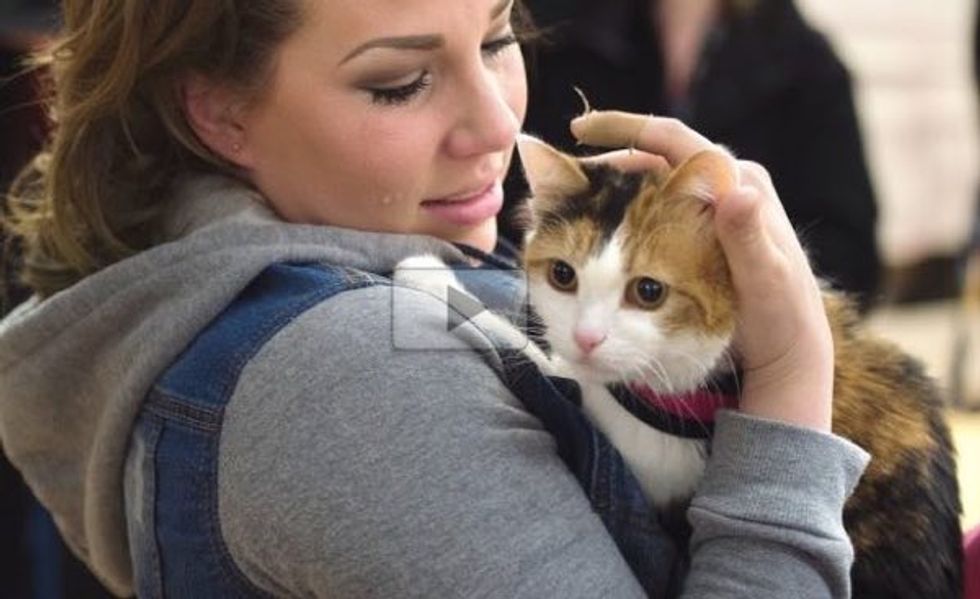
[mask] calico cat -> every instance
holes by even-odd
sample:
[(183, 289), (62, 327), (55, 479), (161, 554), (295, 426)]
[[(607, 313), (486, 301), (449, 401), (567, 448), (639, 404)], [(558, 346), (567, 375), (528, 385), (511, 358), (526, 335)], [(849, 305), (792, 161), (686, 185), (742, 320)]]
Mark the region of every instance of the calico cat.
[[(734, 177), (732, 158), (719, 151), (702, 151), (668, 175), (624, 173), (610, 167), (584, 163), (523, 135), (518, 147), (532, 194), (527, 203), (530, 224), (523, 255), (530, 301), (543, 323), (549, 356), (530, 343), (526, 355), (546, 373), (574, 379), (581, 385), (583, 410), (620, 451), (656, 509), (673, 510), (689, 501), (704, 470), (714, 410), (737, 404), (737, 364), (731, 350), (736, 315), (733, 284), (712, 224), (711, 201)], [(835, 341), (834, 432), (858, 444), (873, 456), (862, 479), (844, 509), (844, 523), (856, 551), (852, 574), (853, 596), (860, 598), (956, 598), (962, 594), (962, 557), (959, 496), (953, 452), (938, 390), (915, 360), (862, 330), (852, 307), (845, 297), (826, 291), (825, 305)], [(520, 335), (508, 322), (485, 311), (478, 325), (511, 339)], [(405, 267), (432, 267), (433, 257), (406, 260)], [(398, 271), (395, 278), (412, 285), (408, 271)]]
[[(731, 158), (717, 151), (701, 152), (667, 176), (625, 174), (606, 167), (588, 166), (541, 143), (523, 139), (521, 153), (533, 195), (528, 204), (533, 217), (524, 255), (531, 301), (543, 320), (549, 345), (579, 379), (598, 384), (583, 386), (583, 407), (623, 454), (657, 507), (689, 498), (704, 465), (704, 442), (685, 433), (683, 422), (703, 422), (712, 404), (720, 406), (734, 395), (724, 388), (736, 369), (729, 350), (735, 325), (734, 291), (722, 250), (714, 234), (710, 201), (733, 175)], [(953, 452), (937, 388), (914, 359), (862, 330), (852, 307), (844, 297), (826, 291), (825, 304), (835, 343), (834, 432), (857, 443), (873, 457), (844, 512), (844, 523), (857, 552), (852, 578), (854, 597), (959, 597), (961, 593), (961, 555), (960, 507)], [(657, 416), (647, 426), (624, 420), (623, 406), (631, 401)], [(688, 401), (691, 419), (682, 418)]]

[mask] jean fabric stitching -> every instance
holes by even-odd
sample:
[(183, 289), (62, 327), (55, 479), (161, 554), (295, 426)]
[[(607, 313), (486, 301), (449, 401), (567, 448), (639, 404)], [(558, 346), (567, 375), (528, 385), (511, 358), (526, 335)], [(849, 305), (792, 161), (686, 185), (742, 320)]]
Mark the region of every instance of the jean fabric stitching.
[[(205, 384), (213, 386), (201, 395), (223, 398), (230, 397), (244, 367), (275, 333), (310, 308), (340, 292), (352, 290), (374, 284), (380, 280), (376, 277), (345, 268), (309, 264), (305, 265), (285, 264), (284, 267), (302, 267), (313, 268), (322, 272), (327, 276), (315, 290), (307, 292), (305, 298), (290, 303), (271, 315), (259, 324), (249, 346), (235, 352), (219, 371), (215, 379)], [(156, 386), (162, 393), (172, 398), (185, 397), (189, 402), (194, 400), (173, 389), (165, 381)], [(220, 320), (223, 315), (219, 315), (216, 320)]]
[[(208, 483), (202, 490), (207, 507), (206, 521), (208, 541), (216, 552), (219, 576), (225, 585), (261, 597), (270, 596), (267, 592), (257, 587), (241, 570), (231, 554), (222, 534), (219, 514), (217, 481), (218, 473), (218, 452), (225, 404), (232, 394), (243, 369), (255, 354), (280, 330), (290, 322), (321, 302), (342, 292), (377, 284), (383, 284), (385, 280), (349, 269), (317, 266), (321, 270), (326, 271), (325, 284), (321, 284), (305, 298), (273, 313), (272, 318), (265, 320), (251, 339), (253, 343), (226, 363), (227, 368), (218, 373), (217, 389), (222, 399), (219, 407), (202, 403), (159, 384), (154, 386), (144, 406), (146, 413), (174, 428), (176, 434), (204, 435), (208, 450), (196, 452), (192, 458), (195, 471), (206, 472)], [(164, 587), (160, 553), (158, 550), (154, 566), (161, 593)], [(157, 474), (156, 462), (158, 453), (154, 446), (152, 471)], [(158, 545), (157, 529), (154, 525), (154, 543)]]
[(146, 402), (144, 408), (149, 413), (154, 414), (170, 422), (178, 423), (205, 433), (216, 433), (220, 431), (223, 414), (223, 409), (212, 409), (194, 404), (182, 403), (179, 397), (172, 397), (158, 388), (154, 388)]
[(343, 288), (335, 290), (331, 288), (331, 293), (317, 293), (297, 306), (298, 310), (294, 311), (292, 305), (285, 308), (262, 325), (255, 344), (246, 351), (236, 353), (237, 359), (231, 364), (232, 368), (222, 372), (223, 378), (220, 395), (227, 399), (233, 392), (233, 388), (240, 378), (241, 372), (247, 364), (275, 334), (305, 311), (338, 292), (343, 291)]

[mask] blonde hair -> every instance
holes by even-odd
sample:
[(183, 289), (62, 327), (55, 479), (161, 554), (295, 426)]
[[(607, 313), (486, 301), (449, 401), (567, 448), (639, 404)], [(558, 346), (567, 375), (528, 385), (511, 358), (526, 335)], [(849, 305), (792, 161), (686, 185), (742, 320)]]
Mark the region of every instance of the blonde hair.
[(23, 251), (20, 279), (43, 298), (67, 287), (91, 273), (159, 242), (157, 230), (165, 193), (176, 172), (198, 167), (230, 171), (232, 166), (200, 143), (184, 117), (178, 84), (185, 73), (197, 73), (232, 86), (249, 98), (255, 98), (273, 72), (276, 47), (302, 24), (304, 0), (64, 0), (62, 32), (54, 44), (34, 61), (48, 73), (53, 93), (47, 102), (54, 129), (46, 149), (24, 170), (12, 186), (4, 225)]

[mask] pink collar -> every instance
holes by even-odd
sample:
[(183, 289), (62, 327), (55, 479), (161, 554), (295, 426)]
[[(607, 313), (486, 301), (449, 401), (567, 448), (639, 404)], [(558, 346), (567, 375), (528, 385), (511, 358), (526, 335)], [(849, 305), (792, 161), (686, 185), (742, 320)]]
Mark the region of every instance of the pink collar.
[(697, 421), (703, 424), (713, 423), (715, 419), (715, 413), (720, 409), (733, 409), (738, 407), (738, 397), (733, 393), (721, 391), (715, 391), (704, 388), (676, 394), (660, 394), (646, 386), (630, 384), (629, 388), (632, 393), (649, 407), (683, 420)]

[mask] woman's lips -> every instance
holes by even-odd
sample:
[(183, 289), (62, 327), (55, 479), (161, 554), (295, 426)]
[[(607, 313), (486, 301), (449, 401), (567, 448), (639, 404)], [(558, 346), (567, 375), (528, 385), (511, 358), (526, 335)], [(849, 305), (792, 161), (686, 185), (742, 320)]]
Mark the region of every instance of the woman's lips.
[(469, 197), (431, 200), (424, 201), (421, 205), (426, 212), (442, 220), (457, 226), (467, 227), (477, 225), (497, 215), (503, 206), (503, 193), (502, 182), (494, 181), (483, 190)]

